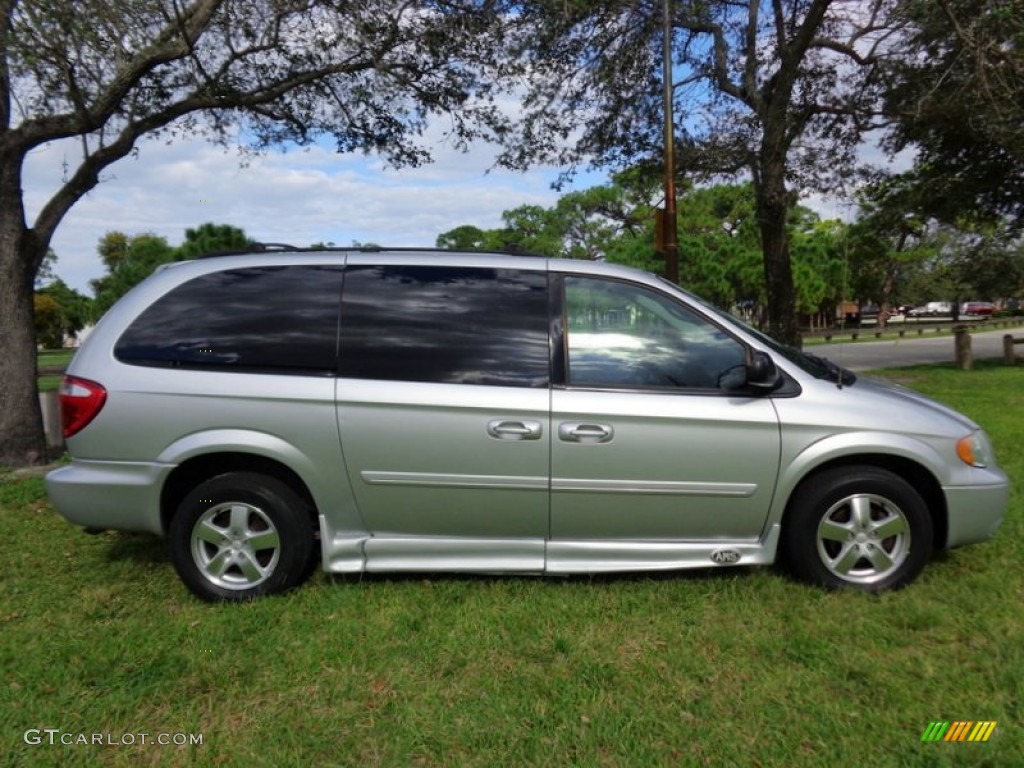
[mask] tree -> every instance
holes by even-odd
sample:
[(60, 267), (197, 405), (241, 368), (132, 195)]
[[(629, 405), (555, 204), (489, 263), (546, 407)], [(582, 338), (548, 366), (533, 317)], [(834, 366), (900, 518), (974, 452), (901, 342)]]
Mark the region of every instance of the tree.
[(165, 238), (148, 233), (129, 237), (122, 232), (113, 231), (105, 234), (98, 245), (97, 251), (107, 268), (106, 275), (91, 281), (94, 294), (93, 308), (96, 320), (103, 315), (118, 299), (151, 274), (159, 265), (177, 260), (178, 252), (168, 244)]
[[(65, 337), (73, 337), (93, 319), (92, 300), (69, 287), (61, 279), (56, 279), (36, 293), (37, 298), (43, 297), (55, 303), (60, 313), (59, 334), (50, 334), (49, 339), (40, 337), (40, 341), (45, 347), (61, 346)], [(37, 316), (36, 329), (38, 335), (42, 324), (38, 316), (39, 306), (37, 302), (36, 307)]]
[(921, 304), (931, 300), (998, 299), (1016, 296), (1024, 283), (1024, 258), (1018, 222), (1010, 218), (980, 214), (976, 208), (947, 223), (937, 216), (932, 190), (921, 187), (918, 173), (912, 172), (891, 176), (864, 187), (858, 195), (859, 217), (848, 229), (849, 275), (853, 292), (863, 299), (871, 299), (885, 309), (899, 296), (901, 300)]
[[(562, 196), (554, 207), (524, 206), (504, 212), (505, 228), (486, 231), (472, 225), (461, 225), (437, 237), (439, 247), (468, 248), (517, 248), (553, 257), (599, 259), (652, 271), (657, 267), (650, 245), (654, 227), (653, 206), (649, 203), (652, 187), (643, 180), (643, 173), (618, 174), (612, 184)], [(765, 300), (764, 270), (753, 186), (720, 184), (686, 190), (679, 200), (678, 221), (682, 267), (688, 275), (688, 286), (696, 293), (727, 311), (741, 306), (747, 314), (759, 319)], [(788, 230), (793, 241), (794, 275), (799, 310), (804, 313), (832, 312), (842, 295), (842, 260), (839, 254), (844, 228), (837, 222), (823, 222), (810, 210), (799, 205), (792, 210)]]
[[(788, 228), (789, 215), (801, 190), (838, 188), (850, 177), (865, 117), (875, 110), (878, 94), (872, 78), (878, 54), (888, 40), (881, 19), (889, 0), (848, 3), (831, 0), (727, 1), (672, 3), (675, 123), (684, 127), (679, 143), (684, 171), (696, 175), (748, 173), (754, 185), (768, 300), (769, 331), (784, 342), (799, 343)], [(662, 153), (661, 76), (661, 31), (663, 3), (652, 0), (619, 0), (603, 3), (530, 0), (516, 3), (523, 77), (530, 77), (521, 128), (507, 139), (503, 162), (517, 168), (539, 161), (619, 167), (643, 163), (659, 166)]]
[(848, 282), (853, 296), (876, 303), (882, 311), (889, 311), (913, 273), (921, 271), (926, 263), (935, 254), (934, 227), (922, 210), (922, 202), (912, 184), (908, 184), (906, 175), (894, 175), (865, 186), (857, 195), (858, 219), (848, 227), (844, 248), (848, 257)]
[(436, 239), (436, 247), (451, 250), (480, 250), (486, 248), (486, 232), (473, 225), (462, 225), (439, 235)]
[(225, 224), (204, 223), (197, 228), (185, 230), (185, 240), (176, 252), (176, 260), (184, 260), (193, 259), (201, 255), (223, 251), (245, 250), (251, 246), (253, 242), (242, 229)]
[[(493, 4), (485, 0), (367, 0), (358, 3), (306, 0), (143, 0), (114, 4), (103, 0), (52, 0), (46, 3), (0, 0), (0, 401), (0, 464), (20, 465), (42, 459), (45, 447), (34, 376), (33, 285), (56, 228), (74, 204), (98, 184), (104, 169), (137, 150), (142, 137), (181, 138), (197, 135), (227, 145), (239, 134), (252, 141), (248, 149), (260, 150), (288, 142), (307, 143), (327, 135), (341, 152), (372, 150), (396, 165), (423, 163), (429, 154), (415, 139), (430, 114), (450, 115), (452, 141), (461, 144), (496, 127), (502, 121), (481, 80), (486, 63), (474, 60), (495, 49), (480, 39), (491, 28)], [(27, 222), (21, 180), (26, 156), (45, 143), (76, 137), (81, 156), (70, 162), (64, 182), (45, 200), (33, 222)]]
[(917, 154), (915, 165), (904, 181), (913, 184), (925, 212), (950, 225), (968, 217), (990, 221), (1007, 215), (1016, 219), (1018, 226), (1024, 225), (1024, 79), (1024, 0), (902, 0), (898, 6), (898, 20), (906, 30), (899, 53), (887, 60), (884, 72), (888, 85), (886, 111), (894, 117), (886, 142), (892, 153), (911, 147)]
[(559, 258), (595, 260), (608, 257), (613, 249), (621, 244), (620, 235), (634, 235), (643, 229), (643, 220), (651, 218), (649, 207), (631, 198), (629, 191), (614, 183), (563, 195), (552, 209), (536, 205), (525, 205), (503, 212), (504, 228), (485, 231), (473, 225), (461, 225), (438, 236), (436, 242), (439, 247), (454, 249), (494, 249), (519, 251)]
[(35, 331), (38, 342), (48, 349), (57, 349), (63, 347), (64, 328), (67, 323), (67, 317), (58, 303), (53, 297), (42, 293), (36, 293), (33, 299)]

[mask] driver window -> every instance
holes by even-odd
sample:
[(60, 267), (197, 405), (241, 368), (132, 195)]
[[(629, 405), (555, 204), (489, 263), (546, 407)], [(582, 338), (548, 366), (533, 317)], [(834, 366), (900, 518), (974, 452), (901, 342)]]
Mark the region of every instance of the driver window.
[(682, 304), (647, 288), (611, 280), (566, 276), (565, 296), (569, 386), (585, 387), (728, 390), (744, 381), (744, 348), (740, 343)]

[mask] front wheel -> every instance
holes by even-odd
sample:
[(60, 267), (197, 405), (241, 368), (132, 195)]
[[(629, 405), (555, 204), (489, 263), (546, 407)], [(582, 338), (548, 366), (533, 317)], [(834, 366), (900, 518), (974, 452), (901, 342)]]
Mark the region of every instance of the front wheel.
[(831, 588), (851, 587), (873, 592), (902, 587), (914, 580), (927, 562), (933, 547), (933, 524), (924, 502), (915, 489), (899, 476), (884, 469), (864, 466), (831, 469), (811, 478), (799, 487), (783, 525), (781, 545), (783, 557), (794, 574), (809, 582)]
[(250, 472), (231, 472), (211, 478), (200, 484), (183, 499), (170, 523), (169, 534), (172, 561), (182, 581), (196, 596), (209, 601), (239, 601), (285, 591), (301, 584), (311, 572), (315, 554), (313, 530), (307, 506), (291, 488), (274, 478)]

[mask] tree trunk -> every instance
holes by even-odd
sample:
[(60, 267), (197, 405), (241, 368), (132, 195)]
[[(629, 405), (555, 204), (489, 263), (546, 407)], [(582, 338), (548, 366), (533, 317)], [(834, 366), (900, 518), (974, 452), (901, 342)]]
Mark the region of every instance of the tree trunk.
[(768, 333), (780, 342), (799, 348), (801, 344), (801, 336), (796, 316), (796, 300), (791, 265), (787, 227), (790, 201), (784, 178), (785, 154), (780, 158), (762, 159), (760, 173), (755, 176), (761, 182), (755, 184), (757, 212), (762, 242), (766, 284), (768, 319)]
[(0, 168), (0, 466), (22, 466), (43, 463), (47, 460), (46, 446), (36, 382), (36, 345), (33, 317), (34, 276), (47, 248), (25, 226), (19, 170), (16, 163), (1, 163)]

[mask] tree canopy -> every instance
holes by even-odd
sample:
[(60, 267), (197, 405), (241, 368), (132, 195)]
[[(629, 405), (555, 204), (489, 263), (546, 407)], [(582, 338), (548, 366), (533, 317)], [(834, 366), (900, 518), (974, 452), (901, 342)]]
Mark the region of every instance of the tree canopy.
[[(671, 3), (674, 122), (681, 127), (682, 173), (695, 178), (747, 174), (753, 183), (768, 299), (769, 331), (782, 340), (798, 344), (797, 303), (791, 264), (788, 220), (801, 190), (836, 190), (852, 177), (858, 141), (879, 101), (875, 70), (890, 33), (885, 23), (891, 0), (850, 3), (821, 0), (763, 3), (758, 0), (731, 2)], [(652, 0), (618, 0), (602, 3), (531, 0), (516, 4), (516, 40), (528, 83), (521, 128), (508, 142), (503, 161), (517, 167), (543, 160), (573, 168), (588, 164), (618, 169), (639, 164), (659, 166), (662, 154), (661, 71), (663, 3)]]
[(896, 54), (888, 58), (885, 65), (886, 109), (892, 120), (886, 143), (893, 152), (910, 148), (918, 155), (913, 169), (905, 175), (904, 185), (913, 187), (919, 209), (951, 225), (964, 217), (992, 221), (1008, 215), (1024, 226), (1024, 85), (1024, 0), (902, 0), (897, 9), (896, 21), (904, 31)]

